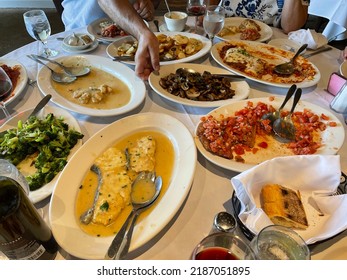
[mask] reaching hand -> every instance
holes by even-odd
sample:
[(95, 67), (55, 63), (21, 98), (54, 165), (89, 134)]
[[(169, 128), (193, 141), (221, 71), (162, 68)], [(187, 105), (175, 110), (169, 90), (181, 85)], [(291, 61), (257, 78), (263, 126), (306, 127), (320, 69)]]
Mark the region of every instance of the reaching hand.
[(136, 66), (135, 67), (135, 74), (143, 80), (147, 80), (150, 73), (154, 70), (158, 71), (160, 66), (159, 65), (159, 44), (157, 39), (155, 35), (151, 32), (146, 33), (141, 35), (135, 57)]

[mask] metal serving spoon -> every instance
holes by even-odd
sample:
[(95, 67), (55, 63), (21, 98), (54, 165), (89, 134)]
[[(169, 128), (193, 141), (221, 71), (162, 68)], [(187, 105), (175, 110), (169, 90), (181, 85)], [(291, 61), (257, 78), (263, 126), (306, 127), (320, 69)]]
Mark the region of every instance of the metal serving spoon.
[(292, 107), (288, 115), (287, 115), (283, 118), (279, 118), (274, 122), (273, 126), (273, 130), (275, 134), (281, 142), (287, 142), (294, 141), (295, 139), (295, 127), (291, 117), (293, 113), (295, 108), (301, 97), (302, 92), (301, 88), (298, 88), (295, 93), (295, 94)]
[(274, 122), (279, 118), (280, 118), (280, 113), (283, 108), (288, 101), (292, 96), (296, 90), (297, 88), (297, 87), (294, 83), (289, 89), (282, 104), (279, 109), (273, 112), (268, 112), (270, 113), (265, 114), (260, 118), (263, 120), (270, 120), (270, 124), (273, 125)]
[(71, 67), (66, 66), (58, 62), (47, 58), (42, 56), (36, 55), (31, 55), (34, 57), (38, 59), (45, 60), (60, 67), (64, 72), (70, 76), (74, 76), (77, 77), (86, 75), (90, 73), (90, 68), (85, 66), (81, 66)]
[(84, 212), (80, 217), (80, 219), (81, 223), (85, 224), (89, 224), (92, 220), (94, 214), (96, 203), (98, 199), (101, 185), (102, 185), (102, 175), (100, 170), (99, 167), (93, 164), (90, 169), (93, 172), (97, 174), (98, 178), (98, 183), (94, 198), (92, 207), (91, 207)]
[[(176, 74), (181, 75), (179, 74), (194, 73), (201, 73), (193, 69), (189, 68), (179, 68), (176, 70)], [(241, 79), (245, 79), (245, 77), (240, 75), (230, 74), (214, 74), (212, 73), (213, 76), (219, 77), (234, 78)]]
[[(151, 205), (157, 198), (161, 190), (162, 184), (162, 179), (160, 176), (156, 177), (155, 172), (141, 172), (138, 176), (134, 181), (132, 185), (132, 190), (131, 197), (133, 209), (125, 222), (120, 230), (116, 235), (111, 244), (105, 256), (105, 259), (123, 259), (128, 252), (135, 223), (138, 216), (143, 210)], [(139, 199), (133, 194), (136, 193), (136, 188), (140, 188), (145, 186), (147, 188), (152, 188), (153, 195), (148, 197), (144, 200), (139, 201)]]
[(277, 65), (276, 67), (275, 65), (274, 71), (279, 74), (285, 75), (289, 75), (293, 73), (295, 68), (294, 64), (297, 57), (300, 53), (306, 49), (308, 45), (307, 44), (303, 44), (298, 50), (289, 62)]
[(59, 83), (63, 83), (68, 84), (66, 83), (71, 83), (77, 79), (78, 78), (74, 76), (70, 76), (65, 73), (58, 73), (56, 72), (48, 66), (38, 59), (32, 56), (33, 55), (28, 55), (29, 58), (43, 65), (48, 68), (51, 72), (52, 75), (51, 76), (52, 80)]

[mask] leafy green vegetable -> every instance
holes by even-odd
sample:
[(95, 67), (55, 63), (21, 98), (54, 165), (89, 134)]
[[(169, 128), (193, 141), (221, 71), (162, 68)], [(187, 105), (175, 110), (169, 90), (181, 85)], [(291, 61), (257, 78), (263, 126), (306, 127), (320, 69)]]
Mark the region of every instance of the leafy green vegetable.
[(103, 211), (108, 211), (109, 207), (109, 203), (107, 201), (105, 202), (100, 206), (100, 210)]
[(34, 174), (26, 177), (31, 191), (36, 190), (52, 180), (58, 172), (63, 169), (67, 162), (67, 158), (71, 149), (75, 146), (79, 139), (82, 139), (84, 135), (73, 129), (69, 129), (69, 125), (64, 122), (63, 118), (58, 118), (50, 113), (44, 119), (40, 119), (34, 116), (30, 117), (25, 123), (19, 120), (17, 127), (8, 130), (0, 139), (0, 158), (6, 159), (17, 165), (27, 157), (34, 154), (38, 154), (34, 162), (35, 168), (38, 170)]

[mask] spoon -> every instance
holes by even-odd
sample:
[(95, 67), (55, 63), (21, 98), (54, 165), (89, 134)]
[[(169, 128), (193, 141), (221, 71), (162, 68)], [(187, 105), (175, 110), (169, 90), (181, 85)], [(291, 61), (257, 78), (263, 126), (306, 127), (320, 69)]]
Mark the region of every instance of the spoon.
[(10, 78), (2, 67), (0, 67), (0, 107), (2, 110), (5, 116), (5, 120), (8, 120), (6, 119), (10, 118), (10, 114), (7, 109), (4, 100), (8, 97), (9, 97), (13, 89), (13, 87), (12, 82)]
[(230, 213), (226, 212), (220, 212), (215, 216), (214, 220), (213, 225), (218, 231), (225, 232), (229, 232), (235, 229), (236, 225), (236, 221), (234, 217)]
[(273, 126), (273, 130), (275, 134), (281, 142), (289, 142), (295, 140), (295, 127), (291, 117), (297, 104), (300, 99), (302, 92), (301, 88), (298, 88), (295, 93), (295, 94), (292, 107), (288, 115), (287, 115), (283, 118), (279, 118), (274, 122)]
[[(161, 190), (162, 184), (162, 179), (160, 176), (156, 177), (155, 172), (141, 172), (138, 176), (133, 182), (132, 187), (131, 197), (133, 209), (125, 222), (120, 230), (116, 235), (111, 244), (105, 256), (105, 259), (124, 259), (124, 257), (128, 252), (130, 246), (131, 238), (135, 223), (138, 216), (144, 209), (151, 205), (157, 198)], [(144, 188), (150, 189), (152, 195), (148, 195), (145, 199), (139, 199), (137, 193), (144, 193), (139, 190)]]
[(164, 0), (168, 11), (169, 13), (169, 19), (171, 17), (171, 13), (167, 0)]
[(56, 72), (48, 66), (38, 59), (32, 56), (33, 55), (28, 55), (29, 58), (43, 65), (48, 68), (51, 72), (52, 76), (51, 74), (52, 81), (53, 80), (58, 83), (66, 83), (64, 84), (70, 83), (76, 80), (78, 78), (74, 76), (70, 76), (65, 73), (58, 73)]
[(293, 73), (295, 68), (294, 64), (297, 57), (300, 53), (306, 49), (308, 45), (306, 44), (305, 44), (300, 47), (290, 61), (286, 63), (280, 64), (276, 66), (275, 65), (274, 71), (279, 74), (285, 75), (289, 75)]
[[(190, 73), (197, 73), (201, 74), (201, 73), (193, 69), (189, 68), (179, 68), (176, 70), (176, 74), (179, 75)], [(241, 79), (245, 79), (245, 77), (240, 75), (230, 74), (212, 74), (213, 76), (218, 77), (234, 78)]]
[(274, 122), (279, 118), (280, 118), (280, 113), (283, 108), (288, 101), (292, 96), (296, 90), (297, 88), (298, 87), (294, 84), (293, 84), (288, 91), (282, 104), (279, 109), (273, 112), (268, 112), (270, 113), (265, 114), (260, 118), (263, 120), (270, 120), (270, 124), (273, 125)]
[(36, 55), (32, 55), (32, 56), (37, 58), (38, 59), (42, 59), (59, 66), (64, 72), (70, 76), (74, 76), (77, 77), (86, 75), (90, 73), (90, 68), (88, 67), (83, 66), (73, 67), (69, 67), (62, 64), (58, 62), (47, 58), (42, 56)]
[(98, 178), (98, 182), (97, 189), (96, 189), (93, 203), (92, 207), (91, 207), (84, 212), (80, 217), (80, 222), (84, 224), (89, 224), (92, 220), (94, 214), (95, 208), (99, 195), (100, 188), (102, 184), (102, 175), (100, 170), (99, 167), (93, 164), (90, 169), (93, 172), (97, 174)]

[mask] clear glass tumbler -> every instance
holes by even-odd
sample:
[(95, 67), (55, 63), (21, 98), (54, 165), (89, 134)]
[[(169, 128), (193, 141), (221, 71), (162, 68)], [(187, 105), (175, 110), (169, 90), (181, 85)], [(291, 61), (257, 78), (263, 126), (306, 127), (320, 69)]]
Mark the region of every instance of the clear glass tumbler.
[(291, 228), (277, 225), (271, 225), (262, 229), (257, 236), (255, 236), (251, 242), (251, 246), (256, 256), (256, 259), (265, 260), (310, 260), (310, 251), (307, 245), (300, 235), (293, 230)]

